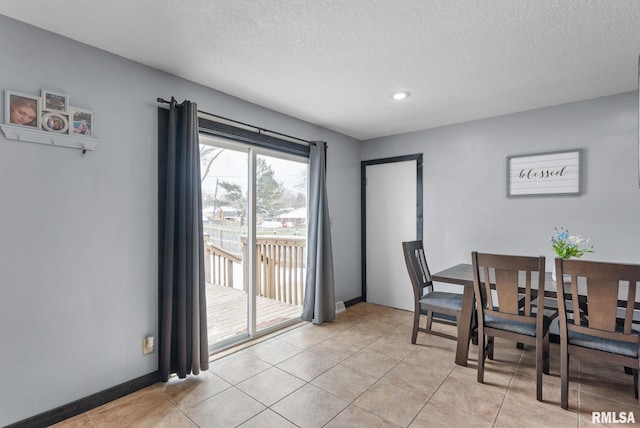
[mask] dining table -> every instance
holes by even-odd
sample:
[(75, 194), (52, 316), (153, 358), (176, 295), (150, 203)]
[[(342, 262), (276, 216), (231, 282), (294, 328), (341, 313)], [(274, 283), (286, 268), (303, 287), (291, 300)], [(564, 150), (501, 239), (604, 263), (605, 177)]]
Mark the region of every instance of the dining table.
[[(471, 263), (460, 263), (431, 275), (432, 281), (445, 283), (463, 285), (462, 311), (458, 323), (460, 323), (456, 350), (455, 363), (466, 367), (468, 358), (469, 344), (475, 332), (476, 322), (473, 269)], [(557, 285), (551, 272), (546, 271), (545, 275), (544, 288), (544, 308), (557, 311)], [(618, 302), (619, 307), (626, 305), (626, 286), (620, 286)], [(583, 278), (578, 279), (578, 295), (586, 296), (587, 288)], [(635, 300), (635, 310), (633, 316), (634, 322), (640, 324), (640, 301)], [(537, 275), (534, 271), (531, 278), (532, 290), (537, 295)], [(551, 332), (552, 340), (559, 341), (558, 334)], [(484, 281), (482, 269), (480, 273), (480, 280)]]

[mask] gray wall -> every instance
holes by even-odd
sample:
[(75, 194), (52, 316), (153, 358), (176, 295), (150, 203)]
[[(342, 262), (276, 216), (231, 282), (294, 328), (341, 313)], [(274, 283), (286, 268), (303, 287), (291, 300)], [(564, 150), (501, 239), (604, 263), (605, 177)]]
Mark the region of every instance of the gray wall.
[[(580, 102), (362, 142), (362, 159), (367, 160), (416, 153), (424, 153), (424, 238), (431, 271), (436, 271), (460, 262), (470, 262), (471, 250), (547, 256), (547, 271), (552, 268), (553, 253), (549, 240), (555, 226), (568, 227), (570, 232), (591, 238), (596, 253), (585, 255), (587, 259), (640, 263), (638, 244), (640, 237), (640, 190), (638, 183), (638, 92), (633, 92)], [(569, 149), (584, 148), (584, 194), (577, 197), (540, 197), (506, 198), (506, 156)]]
[(0, 366), (3, 370), (0, 392), (0, 426), (20, 420), (157, 370), (157, 354), (142, 355), (142, 338), (147, 334), (157, 335), (157, 142), (156, 97), (196, 100), (199, 109), (306, 139), (328, 141), (328, 188), (333, 227), (337, 300), (346, 300), (360, 295), (359, 168), (361, 142), (283, 115), (21, 23), (0, 15), (0, 88), (38, 95), (41, 88), (69, 94), (71, 105), (95, 110), (95, 134), (101, 142), (96, 151), (84, 155), (77, 150), (7, 140), (0, 134)]

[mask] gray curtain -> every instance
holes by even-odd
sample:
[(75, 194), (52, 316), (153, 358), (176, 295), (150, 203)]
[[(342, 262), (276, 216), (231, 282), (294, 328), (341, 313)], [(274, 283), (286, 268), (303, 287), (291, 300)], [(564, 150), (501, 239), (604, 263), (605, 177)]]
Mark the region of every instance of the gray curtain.
[(307, 271), (303, 312), (301, 318), (306, 321), (312, 321), (317, 324), (335, 320), (335, 300), (333, 263), (329, 211), (327, 202), (326, 179), (326, 142), (318, 142), (311, 145), (309, 161), (310, 179), (308, 205), (308, 240)]
[(179, 104), (172, 98), (168, 113), (159, 113), (159, 183), (160, 309), (159, 373), (162, 381), (167, 381), (170, 374), (175, 373), (181, 378), (207, 370), (209, 357), (207, 335), (206, 301), (204, 276), (201, 186), (197, 105), (188, 101)]

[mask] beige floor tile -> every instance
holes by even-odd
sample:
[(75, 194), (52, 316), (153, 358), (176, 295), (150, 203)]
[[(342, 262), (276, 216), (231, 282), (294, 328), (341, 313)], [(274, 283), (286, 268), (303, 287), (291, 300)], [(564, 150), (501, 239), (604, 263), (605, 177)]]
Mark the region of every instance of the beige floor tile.
[[(543, 394), (543, 402), (538, 402), (536, 398), (536, 381), (535, 376), (521, 376), (517, 375), (514, 377), (506, 396), (511, 399), (516, 399), (523, 403), (534, 402), (538, 405), (554, 410), (560, 409), (561, 390), (559, 380), (543, 374), (543, 384), (542, 388)], [(573, 413), (577, 412), (578, 395), (577, 384), (569, 382), (569, 407), (573, 409)]]
[(441, 383), (444, 379), (444, 376), (432, 376), (433, 369), (425, 365), (417, 365), (409, 364), (403, 361), (401, 362), (384, 375), (382, 379), (397, 386), (424, 394), (430, 398), (436, 390), (440, 387)]
[(234, 427), (250, 419), (265, 409), (263, 405), (234, 387), (226, 390), (206, 400), (187, 410), (185, 413), (197, 426), (202, 428), (221, 427)]
[(277, 367), (299, 378), (308, 382), (325, 372), (337, 364), (337, 363), (319, 355), (306, 351), (305, 351), (277, 365)]
[(633, 380), (632, 376), (625, 373), (624, 369), (621, 365), (611, 364), (596, 360), (592, 360), (584, 358), (571, 357), (570, 361), (576, 361), (579, 366), (580, 375), (596, 375), (609, 378), (613, 378), (625, 381)]
[(379, 378), (385, 374), (402, 360), (381, 353), (369, 350), (365, 348), (344, 360), (342, 364), (358, 370), (375, 377)]
[(271, 409), (288, 420), (303, 428), (310, 428), (321, 427), (332, 419), (346, 407), (349, 403), (312, 385), (307, 384), (274, 405)]
[(216, 361), (210, 365), (209, 370), (226, 381), (234, 385), (268, 369), (271, 365), (252, 355), (242, 351), (242, 353), (233, 354), (223, 359)]
[(418, 345), (414, 351), (406, 357), (403, 361), (408, 364), (414, 366), (428, 368), (432, 375), (438, 375), (437, 377), (441, 380), (448, 376), (456, 366), (455, 361), (455, 352), (438, 348), (434, 348), (426, 346)]
[(382, 418), (402, 427), (407, 427), (422, 409), (428, 400), (426, 395), (399, 387), (383, 380), (380, 380), (357, 399), (354, 402), (354, 404)]
[(354, 400), (378, 380), (378, 378), (368, 375), (362, 372), (344, 365), (339, 364), (316, 378), (310, 383), (315, 386), (341, 398), (350, 402)]
[(278, 339), (300, 348), (306, 349), (319, 343), (335, 335), (333, 332), (310, 324), (286, 333), (278, 337)]
[(578, 427), (578, 417), (576, 413), (562, 410), (558, 402), (555, 406), (551, 406), (538, 403), (535, 398), (523, 400), (521, 396), (517, 394), (507, 394), (496, 420), (496, 424), (506, 427), (519, 428), (532, 427), (532, 428), (557, 426), (562, 427)]
[[(640, 409), (633, 395), (632, 378), (620, 367), (589, 360), (571, 359), (569, 411), (560, 409), (559, 346), (551, 343), (551, 376), (543, 376), (543, 403), (535, 400), (535, 348), (518, 350), (512, 341), (496, 339), (496, 360), (486, 362), (485, 385), (477, 382), (477, 347), (470, 346), (468, 367), (454, 365), (456, 341), (419, 332), (417, 344), (410, 345), (413, 313), (362, 302), (337, 315), (335, 322), (319, 326), (308, 324), (220, 359), (211, 364), (211, 370), (200, 375), (153, 385), (65, 421), (57, 426), (71, 427), (196, 427), (284, 427), (389, 427), (402, 426), (421, 427), (492, 426), (506, 428), (525, 426), (530, 422), (536, 426), (606, 426), (591, 422), (592, 411), (631, 412), (640, 421)], [(456, 334), (456, 328), (435, 324), (434, 329)]]
[(276, 367), (271, 368), (248, 379), (235, 386), (250, 396), (267, 406), (270, 406), (305, 384), (305, 382), (298, 378)]
[(412, 326), (413, 320), (413, 311), (399, 310), (392, 310), (380, 315), (378, 318), (381, 321), (395, 326), (404, 325), (408, 325)]
[(246, 349), (246, 353), (254, 356), (270, 364), (275, 365), (298, 354), (303, 351), (303, 349), (275, 338)]
[(417, 346), (410, 343), (410, 338), (397, 337), (392, 335), (386, 335), (381, 337), (366, 347), (367, 349), (381, 353), (401, 360), (405, 358), (414, 351), (416, 350)]
[(589, 373), (580, 373), (580, 392), (595, 395), (605, 396), (610, 399), (622, 402), (634, 406), (638, 406), (638, 399), (635, 398), (633, 376), (629, 375), (625, 378), (613, 376), (614, 377), (606, 377), (606, 371), (604, 376), (596, 375)]
[(457, 345), (457, 342), (454, 340), (439, 336), (419, 332), (417, 336), (416, 344), (421, 345), (428, 349), (438, 349), (446, 351), (455, 353)]
[(205, 371), (196, 376), (189, 376), (184, 379), (173, 377), (158, 390), (179, 409), (184, 410), (231, 387), (230, 384), (211, 372)]
[(336, 362), (340, 362), (357, 352), (361, 348), (345, 342), (338, 337), (332, 337), (308, 349), (309, 352), (319, 355)]
[[(417, 344), (413, 345), (413, 352), (405, 357), (403, 361), (414, 363), (429, 364), (433, 364), (441, 366), (455, 367), (455, 343), (453, 350), (449, 349), (444, 349), (438, 346), (424, 345)], [(442, 343), (448, 343), (451, 341), (435, 336), (429, 336), (437, 339), (443, 341)]]
[(93, 428), (94, 425), (87, 413), (83, 413), (76, 416), (68, 419), (59, 423), (52, 425), (52, 427), (59, 428)]
[[(168, 420), (179, 420), (182, 413), (161, 394), (157, 392), (150, 393), (138, 395), (131, 399), (127, 400), (121, 400), (117, 404), (91, 414), (90, 417), (96, 427), (118, 427), (129, 426), (150, 427), (159, 425)], [(183, 426), (188, 426), (188, 420), (184, 420)]]
[[(413, 320), (412, 319), (406, 323), (396, 326), (394, 329), (384, 335), (383, 337), (387, 337), (391, 336), (399, 340), (402, 340), (408, 343), (411, 343), (412, 333), (413, 328), (412, 327)], [(417, 335), (424, 335), (424, 333), (420, 333)]]
[[(509, 362), (502, 362), (497, 359), (493, 361), (486, 359), (485, 366), (483, 384), (497, 386), (504, 388), (508, 388), (514, 377), (517, 366)], [(471, 382), (477, 382), (477, 363), (475, 359), (469, 359), (466, 367), (459, 366), (455, 366), (453, 372), (455, 372), (458, 377), (467, 379)]]
[(325, 428), (343, 428), (347, 427), (352, 428), (396, 428), (398, 426), (375, 415), (357, 406), (352, 404), (345, 409), (325, 426)]
[(320, 325), (314, 324), (313, 327), (320, 330), (325, 338), (324, 340), (333, 337), (346, 330), (354, 326), (356, 323), (334, 321), (332, 322), (326, 322)]
[[(550, 374), (559, 380), (560, 378), (560, 352), (558, 344), (550, 344), (550, 358), (549, 362), (550, 370)], [(524, 352), (523, 356), (519, 364), (517, 371), (522, 373), (525, 372), (535, 375), (535, 349), (530, 351), (528, 350)], [(569, 364), (571, 380), (574, 376), (577, 381), (578, 372), (578, 358), (572, 357)]]
[(465, 428), (469, 427), (480, 428), (492, 428), (491, 422), (482, 421), (473, 415), (467, 414), (456, 409), (434, 401), (430, 401), (418, 415), (409, 427), (412, 428), (440, 428)]
[[(457, 327), (452, 325), (437, 322), (433, 322), (432, 325), (432, 330), (438, 331), (452, 336), (457, 337)], [(426, 323), (424, 320), (427, 318), (423, 316), (422, 318), (421, 316), (421, 325), (425, 325)]]
[[(180, 411), (176, 411), (166, 415), (160, 420), (147, 425), (148, 427), (159, 428), (197, 428), (199, 427), (195, 424)], [(141, 428), (145, 426), (141, 424), (135, 423), (131, 426), (134, 428)]]
[(266, 409), (246, 422), (240, 425), (239, 428), (296, 428), (296, 425), (295, 425), (281, 416), (269, 409)]
[(360, 322), (351, 328), (364, 332), (366, 331), (372, 333), (379, 337), (387, 333), (395, 328), (395, 326), (386, 324), (380, 321), (381, 313), (373, 313), (368, 315), (365, 317), (361, 318)]
[(383, 336), (395, 329), (398, 325), (388, 323), (382, 320), (382, 316), (375, 316), (375, 317), (359, 324), (353, 327), (357, 331), (367, 332), (375, 335), (379, 337)]
[(354, 310), (354, 312), (357, 312), (362, 315), (366, 315), (374, 313), (384, 313), (388, 307), (368, 302), (363, 302), (348, 308)]
[(463, 412), (474, 415), (483, 420), (490, 422), (494, 422), (506, 394), (507, 388), (489, 383), (480, 384), (476, 381), (475, 370), (461, 367), (456, 367), (432, 398), (432, 400), (455, 408)]
[(107, 409), (112, 408), (110, 407), (120, 406), (129, 401), (137, 400), (137, 403), (144, 399), (140, 398), (142, 397), (151, 394), (157, 395), (161, 392), (157, 389), (156, 385), (139, 390), (125, 396), (104, 404), (96, 408), (90, 410), (86, 412), (90, 417), (94, 414), (102, 412)]
[(342, 332), (335, 336), (334, 337), (338, 340), (356, 347), (360, 349), (372, 343), (380, 337), (372, 332), (367, 330), (357, 330), (353, 327)]

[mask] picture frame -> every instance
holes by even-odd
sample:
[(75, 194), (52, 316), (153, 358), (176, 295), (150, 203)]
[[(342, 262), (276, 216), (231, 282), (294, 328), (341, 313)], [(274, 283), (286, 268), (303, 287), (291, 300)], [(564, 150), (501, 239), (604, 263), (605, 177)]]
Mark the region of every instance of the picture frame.
[(93, 111), (76, 107), (69, 107), (69, 135), (75, 135), (89, 137), (93, 136), (93, 129), (94, 123), (93, 119), (94, 113)]
[(36, 130), (40, 130), (41, 122), (41, 97), (10, 90), (5, 90), (5, 124), (32, 128)]
[(582, 194), (582, 159), (583, 153), (582, 149), (569, 150), (532, 154), (508, 156), (506, 164), (507, 180), (507, 197), (546, 196), (578, 196)]
[(60, 93), (51, 91), (49, 90), (43, 89), (41, 90), (42, 104), (42, 111), (48, 111), (55, 112), (63, 114), (68, 114), (69, 98), (67, 94)]
[(69, 134), (69, 121), (67, 115), (55, 112), (43, 112), (42, 117), (42, 127), (45, 131), (58, 133), (59, 134)]

